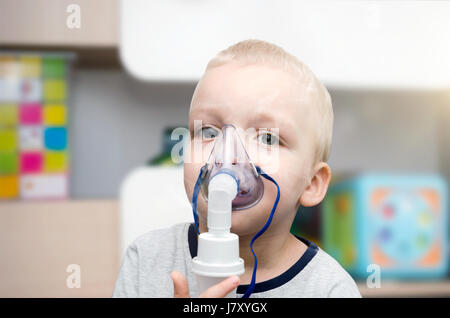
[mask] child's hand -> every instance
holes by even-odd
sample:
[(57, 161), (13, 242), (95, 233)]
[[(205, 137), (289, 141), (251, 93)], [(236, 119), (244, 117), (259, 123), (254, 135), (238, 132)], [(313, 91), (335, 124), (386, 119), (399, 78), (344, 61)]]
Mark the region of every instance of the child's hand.
[[(231, 276), (223, 281), (211, 287), (202, 293), (199, 297), (202, 298), (222, 298), (224, 297), (239, 285), (240, 281), (238, 276)], [(189, 292), (188, 283), (185, 277), (179, 271), (174, 271), (170, 274), (173, 281), (174, 289), (174, 298), (190, 298)]]

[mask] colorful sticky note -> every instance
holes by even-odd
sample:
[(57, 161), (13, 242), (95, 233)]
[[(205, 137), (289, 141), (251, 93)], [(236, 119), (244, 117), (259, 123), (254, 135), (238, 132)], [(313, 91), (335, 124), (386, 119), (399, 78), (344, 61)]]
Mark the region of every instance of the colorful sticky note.
[(19, 193), (19, 181), (17, 176), (15, 175), (11, 175), (9, 176), (0, 176), (0, 199), (10, 199), (17, 198)]
[[(68, 178), (67, 174), (69, 163), (67, 125), (68, 117), (66, 102), (68, 89), (66, 79), (68, 68), (65, 57), (27, 53), (8, 55), (4, 54), (0, 56), (0, 199), (21, 197), (26, 198), (63, 198), (68, 196)], [(45, 106), (40, 103), (45, 102)]]
[(0, 101), (4, 102), (5, 103), (14, 103), (19, 102), (21, 97), (20, 90), (20, 86), (21, 82), (19, 78), (6, 78), (8, 77), (2, 78), (0, 76)]
[(0, 174), (4, 175), (5, 174), (16, 174), (18, 170), (18, 157), (17, 152), (0, 152)]
[(55, 57), (47, 57), (42, 60), (43, 66), (43, 76), (46, 78), (60, 78), (65, 76), (66, 72), (66, 64), (64, 59)]
[(17, 133), (15, 129), (0, 129), (0, 151), (3, 152), (11, 152), (17, 149)]
[(21, 126), (19, 129), (19, 148), (22, 150), (38, 150), (43, 148), (43, 134), (42, 130), (43, 130), (41, 126)]
[(4, 55), (0, 56), (0, 77), (18, 77), (20, 74), (20, 65), (18, 61), (14, 56), (13, 56)]
[(66, 84), (64, 80), (44, 80), (44, 100), (47, 101), (62, 101), (65, 99), (66, 95)]
[(67, 176), (62, 174), (57, 174), (47, 175), (25, 175), (21, 176), (20, 181), (20, 188), (21, 198), (25, 199), (46, 198), (64, 198), (68, 196), (68, 180)]
[(43, 157), (41, 153), (39, 152), (25, 152), (20, 154), (20, 169), (22, 173), (35, 173), (42, 172), (43, 161)]
[(20, 87), (21, 101), (24, 102), (37, 102), (41, 101), (42, 97), (42, 81), (39, 79), (27, 78), (23, 78), (21, 81)]
[(38, 56), (33, 56), (29, 55), (31, 56), (21, 56), (19, 60), (20, 61), (21, 71), (21, 75), (22, 77), (33, 78), (39, 78), (41, 74), (41, 58)]
[(67, 145), (67, 132), (66, 128), (62, 127), (52, 127), (50, 128), (46, 128), (44, 133), (44, 137), (45, 147), (49, 150), (56, 150), (58, 151), (66, 149)]
[(19, 108), (19, 113), (20, 123), (24, 125), (37, 125), (42, 123), (42, 108), (40, 104), (35, 103), (29, 104), (22, 104)]
[(16, 174), (18, 170), (18, 156), (17, 152), (0, 152), (0, 175), (9, 174)]
[(11, 104), (0, 104), (0, 126), (14, 126), (17, 124), (18, 114), (18, 109), (17, 105)]
[(67, 169), (67, 156), (66, 152), (56, 152), (53, 151), (49, 152), (45, 152), (45, 168), (44, 168), (46, 172), (65, 172)]
[(66, 108), (64, 105), (54, 104), (49, 104), (44, 106), (44, 124), (48, 126), (62, 126), (66, 125)]

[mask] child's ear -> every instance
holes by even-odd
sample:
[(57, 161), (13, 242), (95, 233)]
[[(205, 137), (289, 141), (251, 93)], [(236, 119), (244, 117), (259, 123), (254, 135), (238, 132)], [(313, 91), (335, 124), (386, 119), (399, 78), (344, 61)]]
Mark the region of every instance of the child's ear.
[(314, 168), (314, 173), (310, 181), (310, 183), (306, 188), (299, 200), (300, 204), (303, 206), (308, 207), (314, 206), (318, 204), (322, 201), (326, 194), (331, 177), (331, 170), (327, 163), (323, 162), (319, 162)]

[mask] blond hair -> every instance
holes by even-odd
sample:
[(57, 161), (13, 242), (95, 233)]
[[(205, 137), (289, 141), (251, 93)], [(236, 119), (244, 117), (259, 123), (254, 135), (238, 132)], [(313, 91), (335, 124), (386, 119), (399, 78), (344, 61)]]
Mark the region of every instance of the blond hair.
[(280, 47), (274, 44), (265, 41), (252, 39), (239, 42), (218, 53), (207, 65), (206, 70), (210, 68), (219, 66), (233, 61), (248, 64), (261, 64), (275, 66), (294, 74), (298, 78), (317, 106), (319, 117), (319, 122), (317, 132), (318, 139), (315, 159), (326, 162), (329, 156), (331, 145), (333, 122), (333, 112), (331, 98), (325, 86), (321, 83), (310, 69), (296, 57), (290, 54)]

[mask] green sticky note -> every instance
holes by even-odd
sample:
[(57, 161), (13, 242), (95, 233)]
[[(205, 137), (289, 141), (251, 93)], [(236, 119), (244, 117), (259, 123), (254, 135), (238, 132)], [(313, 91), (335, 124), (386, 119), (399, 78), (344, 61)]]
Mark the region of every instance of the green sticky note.
[(16, 174), (18, 171), (18, 156), (16, 152), (10, 152), (4, 153), (6, 152), (0, 152), (0, 174)]
[(0, 104), (0, 126), (14, 126), (17, 124), (18, 112), (18, 108), (16, 105), (10, 104)]
[(17, 134), (16, 130), (12, 129), (0, 129), (0, 152), (11, 152), (17, 149)]
[(65, 60), (61, 58), (52, 57), (48, 57), (43, 59), (42, 64), (42, 73), (44, 78), (58, 78), (65, 77), (66, 73), (66, 65)]

